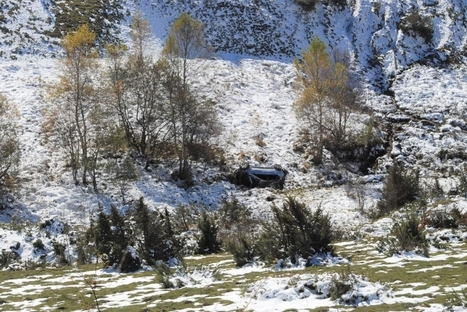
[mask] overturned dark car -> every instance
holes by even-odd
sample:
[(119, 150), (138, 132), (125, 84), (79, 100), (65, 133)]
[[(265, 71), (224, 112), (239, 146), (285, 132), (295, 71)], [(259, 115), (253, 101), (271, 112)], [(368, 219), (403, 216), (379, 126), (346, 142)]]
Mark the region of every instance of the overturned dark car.
[(279, 189), (284, 189), (285, 179), (288, 172), (279, 165), (275, 165), (272, 167), (267, 167), (251, 166), (248, 164), (242, 164), (239, 169), (235, 170), (234, 174), (235, 184), (238, 185), (243, 185), (250, 188), (264, 188), (269, 187)]

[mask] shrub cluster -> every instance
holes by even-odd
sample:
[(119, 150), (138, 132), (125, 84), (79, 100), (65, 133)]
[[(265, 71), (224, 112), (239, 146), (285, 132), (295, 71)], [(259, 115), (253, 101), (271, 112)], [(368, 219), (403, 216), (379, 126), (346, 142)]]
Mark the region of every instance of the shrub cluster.
[[(183, 255), (195, 252), (201, 254), (215, 253), (221, 251), (221, 242), (218, 237), (219, 229), (219, 223), (216, 213), (194, 205), (178, 206), (172, 214), (166, 209), (161, 212), (152, 210), (144, 203), (144, 199), (140, 198), (130, 209), (127, 213), (123, 214), (113, 205), (110, 209), (110, 214), (105, 213), (101, 207), (95, 217), (91, 219), (91, 225), (77, 243), (78, 255), (78, 263), (90, 263), (94, 258), (102, 259), (105, 266), (111, 266), (123, 272), (129, 272), (137, 270), (145, 263), (152, 266), (158, 266), (162, 263), (169, 263), (173, 260), (182, 261)], [(197, 241), (192, 247), (190, 234)]]
[[(154, 265), (157, 260), (167, 261), (171, 258), (176, 257), (181, 244), (179, 239), (172, 230), (170, 220), (167, 215), (163, 215), (149, 209), (142, 198), (132, 207), (128, 213), (124, 215), (120, 213), (116, 207), (112, 205), (109, 216), (101, 208), (95, 219), (91, 219), (91, 225), (79, 246), (85, 246), (90, 244), (94, 246), (93, 254), (104, 261), (105, 265), (114, 267), (123, 272), (129, 272), (134, 271), (140, 268), (143, 260), (150, 265)], [(83, 262), (93, 258), (90, 256), (85, 253), (90, 251), (83, 248), (79, 248), (78, 260)]]
[(417, 215), (411, 214), (405, 219), (394, 223), (390, 236), (379, 240), (376, 247), (379, 252), (383, 252), (389, 256), (406, 252), (414, 251), (425, 256), (429, 256), (429, 246), (428, 241), (423, 231), (420, 226), (420, 220)]
[(249, 263), (252, 263), (260, 254), (260, 250), (255, 242), (255, 238), (246, 234), (241, 236), (234, 239), (227, 240), (226, 244), (226, 248), (233, 256), (235, 262), (238, 267), (241, 267)]
[(200, 232), (200, 238), (198, 242), (198, 254), (207, 254), (216, 253), (221, 250), (221, 242), (217, 239), (219, 228), (215, 216), (214, 216), (206, 211), (201, 212), (201, 217), (198, 223), (198, 228)]
[(41, 239), (38, 239), (33, 242), (33, 246), (35, 250), (44, 250), (44, 244)]
[(416, 197), (420, 192), (420, 177), (418, 171), (409, 171), (405, 169), (400, 165), (395, 162), (393, 166), (389, 168), (387, 177), (383, 188), (381, 200), (377, 203), (377, 211), (375, 217), (381, 217), (395, 210), (416, 199)]
[(222, 199), (221, 206), (218, 211), (219, 220), (222, 228), (222, 236), (225, 237), (231, 236), (233, 234), (237, 236), (249, 230), (256, 223), (253, 219), (251, 210), (247, 206), (242, 203), (236, 198), (230, 199)]
[(202, 254), (209, 254), (221, 251), (221, 240), (219, 236), (219, 232), (220, 230), (218, 217), (216, 212), (211, 210), (204, 206), (200, 205), (191, 204), (187, 205), (179, 205), (175, 210), (173, 214), (166, 217), (171, 218), (174, 227), (174, 231), (179, 235), (184, 233), (189, 234), (191, 242), (186, 241), (182, 247), (182, 254), (191, 254), (195, 253)]
[(424, 39), (426, 43), (430, 43), (433, 37), (434, 28), (433, 27), (433, 23), (431, 18), (427, 16), (422, 16), (418, 10), (413, 10), (404, 17), (401, 22), (400, 25), (401, 30), (405, 32), (414, 36), (418, 35)]
[(57, 257), (58, 263), (62, 265), (66, 265), (70, 262), (68, 258), (67, 260), (66, 249), (66, 245), (62, 243), (55, 241), (54, 241), (52, 245), (54, 250), (54, 252)]
[(241, 266), (254, 261), (255, 257), (258, 257), (260, 253), (257, 244), (259, 222), (253, 218), (251, 210), (237, 199), (234, 198), (229, 200), (223, 200), (220, 208), (218, 211), (219, 220), (221, 228), (220, 235), (224, 243), (225, 247), (233, 256), (237, 266)]
[(464, 167), (464, 170), (462, 170), (460, 171), (458, 176), (457, 191), (460, 194), (466, 197), (467, 197), (467, 175), (465, 172), (465, 170), (467, 167)]
[(2, 250), (0, 254), (0, 269), (6, 268), (7, 267), (12, 264), (16, 260), (19, 258), (18, 254), (13, 251), (10, 251)]
[(313, 11), (318, 3), (321, 2), (318, 0), (296, 0), (296, 3), (304, 9), (304, 10), (309, 11)]
[(312, 211), (303, 203), (292, 197), (287, 197), (281, 208), (275, 205), (271, 207), (272, 219), (267, 222), (261, 222), (255, 219), (250, 209), (235, 198), (223, 200), (217, 212), (202, 206), (192, 205), (179, 205), (172, 214), (166, 210), (159, 212), (149, 209), (142, 198), (124, 214), (120, 213), (116, 207), (112, 206), (108, 215), (101, 209), (91, 221), (91, 225), (78, 241), (78, 262), (89, 263), (95, 259), (102, 259), (105, 265), (113, 267), (123, 272), (135, 271), (141, 267), (143, 263), (159, 267), (164, 263), (169, 264), (173, 261), (183, 261), (183, 255), (196, 253), (201, 254), (217, 253), (224, 249), (232, 253), (238, 267), (257, 260), (274, 261), (281, 259), (297, 264), (305, 258), (306, 265), (312, 265), (312, 256), (318, 253), (333, 252), (331, 242), (335, 235), (329, 216), (319, 207)]
[(306, 265), (311, 265), (311, 257), (317, 253), (332, 252), (331, 242), (334, 237), (334, 233), (329, 215), (325, 214), (320, 207), (312, 211), (303, 203), (292, 197), (287, 197), (281, 209), (275, 205), (272, 206), (272, 219), (263, 223), (259, 232), (253, 233), (245, 233), (241, 235), (235, 240), (231, 240), (227, 246), (228, 250), (233, 254), (237, 264), (239, 266), (251, 261), (257, 257), (267, 261), (273, 261), (279, 259), (289, 259), (292, 263), (297, 264), (300, 259), (306, 259)]
[(324, 213), (319, 206), (315, 211), (311, 211), (304, 203), (300, 202), (294, 198), (288, 197), (281, 208), (274, 205), (272, 206), (273, 218), (272, 222), (266, 226), (261, 237), (264, 256), (268, 260), (289, 258), (295, 264), (299, 257), (307, 259), (316, 253), (325, 252), (332, 252), (332, 248), (330, 244), (333, 238), (333, 231), (330, 216)]
[(382, 146), (384, 142), (377, 134), (377, 126), (376, 122), (372, 121), (358, 132), (349, 134), (348, 139), (344, 142), (336, 142), (338, 141), (329, 142), (326, 146), (329, 150), (333, 151), (337, 158), (347, 161), (356, 161), (360, 163), (360, 170), (365, 173), (367, 173), (369, 168), (373, 165), (378, 156), (386, 152)]
[(320, 3), (328, 4), (333, 5), (341, 9), (345, 8), (347, 4), (347, 0), (296, 0), (296, 3), (306, 11), (311, 11), (315, 10), (316, 5)]
[[(334, 275), (329, 286), (329, 293), (331, 300), (338, 300), (346, 304), (355, 304), (355, 302), (343, 302), (343, 296), (354, 288), (358, 284), (358, 280), (356, 275), (352, 273), (349, 266), (340, 273), (336, 275)], [(352, 298), (356, 301), (357, 297)]]
[(421, 221), (421, 226), (437, 228), (458, 228), (461, 226), (467, 226), (467, 213), (463, 213), (456, 207), (448, 211), (431, 211), (424, 216)]

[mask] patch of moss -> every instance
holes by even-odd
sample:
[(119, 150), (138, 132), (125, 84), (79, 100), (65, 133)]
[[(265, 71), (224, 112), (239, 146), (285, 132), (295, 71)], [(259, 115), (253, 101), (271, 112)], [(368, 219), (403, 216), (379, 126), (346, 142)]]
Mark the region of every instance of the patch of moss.
[(73, 31), (76, 31), (82, 24), (88, 24), (91, 30), (96, 33), (98, 45), (102, 46), (106, 43), (113, 43), (118, 41), (115, 35), (117, 32), (117, 26), (124, 17), (122, 2), (123, 0), (112, 1), (110, 0), (89, 0), (85, 1), (77, 0), (57, 0), (55, 5), (51, 10), (55, 16), (55, 29), (47, 35), (60, 38)]

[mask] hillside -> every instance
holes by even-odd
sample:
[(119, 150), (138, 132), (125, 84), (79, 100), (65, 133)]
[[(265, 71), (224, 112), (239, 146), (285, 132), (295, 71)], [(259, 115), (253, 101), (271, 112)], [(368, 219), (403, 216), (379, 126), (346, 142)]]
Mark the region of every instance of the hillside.
[[(172, 163), (155, 163), (150, 171), (141, 170), (141, 178), (130, 186), (127, 197), (131, 203), (142, 196), (151, 209), (173, 211), (178, 205), (203, 204), (215, 210), (224, 198), (236, 198), (252, 209), (256, 218), (269, 218), (271, 204), (281, 205), (285, 196), (293, 194), (314, 208), (319, 206), (330, 215), (334, 225), (342, 231), (345, 242), (336, 245), (341, 252), (357, 255), (359, 249), (366, 251), (354, 265), (358, 273), (364, 275), (366, 263), (400, 266), (404, 263), (416, 272), (418, 260), (432, 270), (425, 258), (411, 253), (390, 257), (375, 254), (374, 241), (389, 234), (394, 220), (390, 216), (373, 221), (366, 213), (374, 209), (381, 197), (388, 168), (396, 161), (411, 169), (418, 169), (424, 189), (430, 194), (436, 181), (440, 184), (444, 194), (441, 199), (433, 195), (426, 204), (427, 211), (437, 210), (446, 212), (455, 207), (467, 214), (465, 167), (467, 143), (467, 7), (463, 0), (383, 1), (357, 0), (342, 7), (324, 1), (308, 12), (291, 0), (185, 1), (100, 1), (106, 5), (106, 14), (99, 14), (101, 7), (90, 7), (91, 20), (110, 26), (101, 39), (115, 38), (129, 43), (128, 26), (132, 13), (141, 10), (150, 22), (154, 36), (151, 45), (155, 56), (159, 53), (172, 21), (184, 10), (205, 24), (208, 43), (215, 49), (215, 56), (208, 61), (206, 73), (198, 83), (206, 88), (206, 95), (215, 100), (223, 128), (222, 134), (214, 143), (224, 150), (225, 167), (193, 163), (194, 187), (180, 188), (171, 175), (177, 167)], [(47, 147), (41, 127), (43, 112), (48, 106), (46, 85), (56, 80), (59, 72), (57, 57), (63, 54), (59, 45), (59, 24), (71, 21), (72, 5), (64, 1), (34, 0), (0, 0), (0, 92), (19, 108), (22, 160), (17, 170), (21, 185), (3, 198), (6, 208), (0, 212), (0, 249), (7, 250), (18, 242), (21, 246), (17, 251), (22, 261), (55, 263), (54, 242), (68, 242), (69, 234), (63, 234), (63, 225), (77, 228), (86, 225), (102, 204), (107, 212), (113, 204), (124, 212), (129, 205), (122, 205), (119, 190), (108, 183), (104, 171), (97, 195), (91, 187), (74, 185), (63, 154)], [(297, 99), (295, 69), (292, 63), (316, 36), (328, 46), (329, 52), (344, 51), (349, 55), (350, 72), (360, 89), (364, 110), (351, 116), (351, 124), (359, 129), (373, 123), (381, 142), (374, 150), (376, 157), (362, 170), (361, 163), (336, 159), (330, 152), (325, 154), (323, 165), (314, 167), (306, 154), (295, 149), (301, 131), (292, 106)], [(246, 190), (231, 183), (227, 177), (244, 161), (267, 167), (278, 163), (289, 171), (285, 190), (261, 189)], [(273, 310), (273, 304), (263, 308), (260, 303), (274, 297), (291, 304), (279, 308), (295, 307), (300, 300), (300, 290), (291, 295), (277, 285), (285, 283), (297, 284), (297, 289), (310, 282), (311, 276), (269, 280), (261, 273), (261, 283), (248, 276), (251, 293), (264, 286), (265, 292), (248, 300), (255, 311)], [(465, 228), (452, 231), (452, 236), (432, 229), (431, 240), (448, 237), (449, 249), (430, 247), (437, 262), (449, 261), (452, 270), (465, 270)], [(411, 301), (408, 289), (392, 294), (375, 279), (366, 287), (370, 291), (360, 305), (398, 304)], [(430, 299), (419, 293), (417, 310), (442, 311), (449, 306), (444, 302), (422, 309), (421, 304)], [(235, 290), (230, 299), (223, 293), (223, 300), (230, 300), (241, 307), (247, 302), (246, 295)], [(269, 269), (261, 265), (238, 273), (229, 263), (226, 275), (234, 276)], [(41, 238), (48, 252), (42, 254), (34, 251), (33, 242)], [(432, 290), (429, 283), (422, 291), (440, 293), (443, 298), (450, 286)], [(302, 306), (306, 309), (337, 305), (330, 300), (322, 304)], [(462, 278), (453, 285), (459, 293), (467, 286)], [(212, 285), (218, 282), (205, 275), (198, 283)], [(313, 276), (329, 286), (332, 275)], [(384, 279), (382, 272), (372, 271), (373, 276)], [(225, 304), (223, 310), (235, 309), (234, 305)], [(406, 212), (395, 213), (395, 218), (403, 218)], [(69, 257), (76, 257), (75, 251), (70, 247)], [(401, 287), (392, 279), (391, 287)], [(115, 272), (99, 271), (103, 276)], [(451, 277), (452, 271), (439, 273)], [(256, 144), (259, 136), (265, 144)], [(409, 286), (416, 289), (416, 279)]]

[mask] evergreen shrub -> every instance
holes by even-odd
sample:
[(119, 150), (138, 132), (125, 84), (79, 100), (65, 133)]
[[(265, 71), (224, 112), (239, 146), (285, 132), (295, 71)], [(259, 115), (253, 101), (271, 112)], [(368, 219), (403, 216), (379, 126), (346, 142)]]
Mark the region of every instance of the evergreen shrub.
[(409, 171), (405, 169), (400, 165), (395, 162), (393, 166), (389, 168), (387, 177), (383, 188), (381, 200), (377, 204), (377, 211), (375, 217), (381, 217), (405, 205), (405, 204), (415, 200), (420, 191), (420, 178), (418, 170), (413, 171)]
[(400, 25), (401, 30), (409, 34), (414, 36), (418, 35), (424, 39), (426, 43), (430, 43), (433, 37), (434, 28), (432, 19), (427, 16), (422, 16), (418, 10), (413, 10), (402, 18)]
[(321, 207), (317, 207), (314, 211), (310, 210), (305, 204), (292, 197), (287, 197), (281, 209), (273, 204), (272, 209), (273, 218), (267, 223), (263, 223), (263, 229), (258, 244), (261, 255), (265, 260), (273, 261), (276, 259), (284, 259), (289, 258), (291, 262), (297, 264), (300, 257), (307, 260), (307, 265), (311, 265), (311, 257), (318, 253), (334, 252), (331, 244), (335, 232), (332, 227), (330, 216), (324, 213)]
[(428, 257), (429, 255), (429, 246), (428, 241), (423, 231), (420, 226), (420, 219), (414, 214), (410, 214), (407, 218), (394, 223), (390, 236), (379, 240), (376, 247), (379, 252), (382, 252), (389, 256), (396, 254), (401, 254), (404, 252), (409, 252), (413, 251)]

